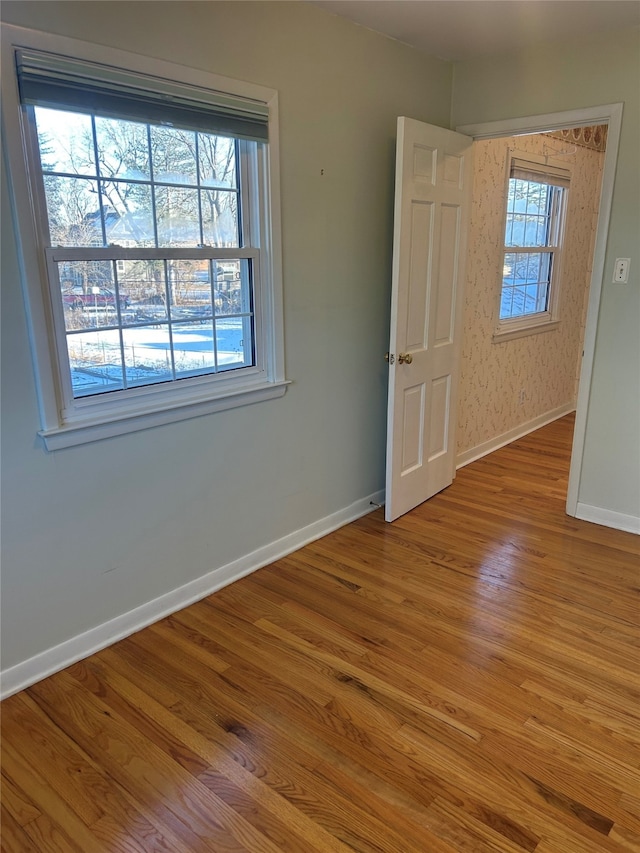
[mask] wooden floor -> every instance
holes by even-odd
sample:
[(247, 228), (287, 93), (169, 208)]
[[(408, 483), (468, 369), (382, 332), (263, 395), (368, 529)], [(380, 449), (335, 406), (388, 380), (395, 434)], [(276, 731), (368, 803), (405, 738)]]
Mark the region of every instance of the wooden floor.
[(462, 469), (452, 487), (390, 526), (379, 510), (195, 605), (3, 702), (2, 851), (57, 852), (207, 851), (421, 853), (591, 853), (640, 850), (639, 538), (564, 516), (571, 423), (568, 417)]

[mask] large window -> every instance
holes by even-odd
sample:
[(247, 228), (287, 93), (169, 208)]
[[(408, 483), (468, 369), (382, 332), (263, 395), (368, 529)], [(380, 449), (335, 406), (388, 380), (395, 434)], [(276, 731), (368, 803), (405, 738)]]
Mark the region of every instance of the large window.
[[(46, 330), (49, 359), (36, 358), (42, 385), (44, 438), (54, 448), (284, 393), (274, 171), (275, 94), (228, 80), (222, 93), (219, 79), (193, 72), (154, 62), (157, 76), (148, 74), (149, 62), (133, 56), (124, 68), (121, 54), (99, 62), (87, 55), (104, 49), (78, 44), (70, 55), (68, 39), (55, 51), (33, 44), (26, 45), (22, 42), (11, 49), (14, 97), (27, 156), (26, 165), (12, 161), (12, 172), (23, 167), (33, 201), (33, 233), (41, 258), (42, 282), (27, 281), (36, 336)], [(24, 248), (30, 234), (21, 234)]]
[(556, 319), (564, 215), (569, 177), (566, 170), (533, 160), (524, 160), (513, 157), (510, 163), (506, 202), (505, 240), (499, 308), (498, 334), (541, 327)]
[[(245, 248), (238, 169), (248, 145), (235, 139), (177, 128), (131, 122), (105, 116), (34, 107), (51, 246), (47, 251), (50, 275), (62, 305), (65, 347), (72, 395), (76, 398), (255, 365), (254, 260), (258, 251)], [(111, 247), (109, 259), (98, 247)], [(217, 249), (237, 250), (221, 257)], [(181, 254), (179, 248), (197, 250)], [(153, 249), (144, 255), (136, 250)]]

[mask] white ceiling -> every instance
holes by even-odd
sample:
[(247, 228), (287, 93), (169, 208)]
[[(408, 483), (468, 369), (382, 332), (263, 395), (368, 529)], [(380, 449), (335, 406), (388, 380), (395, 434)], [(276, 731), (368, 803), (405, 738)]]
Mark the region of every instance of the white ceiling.
[(640, 0), (308, 0), (315, 5), (445, 60), (461, 60), (486, 55), (511, 52), (543, 42), (557, 41), (607, 30), (622, 29), (640, 25)]

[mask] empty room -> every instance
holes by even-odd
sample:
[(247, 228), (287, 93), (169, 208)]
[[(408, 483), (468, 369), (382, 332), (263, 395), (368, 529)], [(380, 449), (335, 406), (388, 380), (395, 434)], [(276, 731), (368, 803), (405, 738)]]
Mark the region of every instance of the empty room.
[(2, 4), (2, 564), (2, 789), (0, 834), (3, 853), (196, 851), (270, 853), (625, 853), (640, 849), (640, 4), (629, 0), (355, 0), (183, 0), (6, 0)]

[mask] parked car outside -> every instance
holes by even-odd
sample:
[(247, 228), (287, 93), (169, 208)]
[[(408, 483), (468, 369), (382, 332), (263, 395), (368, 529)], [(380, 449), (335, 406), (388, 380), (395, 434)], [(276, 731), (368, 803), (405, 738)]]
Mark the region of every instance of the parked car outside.
[[(64, 306), (74, 310), (83, 310), (86, 308), (115, 308), (116, 304), (116, 296), (114, 292), (106, 288), (97, 288), (85, 293), (81, 287), (74, 287), (67, 290), (63, 291), (62, 297)], [(121, 309), (126, 309), (129, 305), (129, 297), (125, 295), (120, 295), (119, 302)]]

